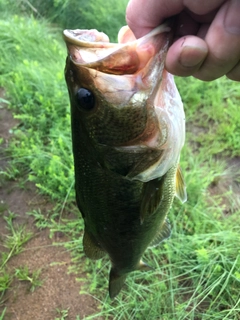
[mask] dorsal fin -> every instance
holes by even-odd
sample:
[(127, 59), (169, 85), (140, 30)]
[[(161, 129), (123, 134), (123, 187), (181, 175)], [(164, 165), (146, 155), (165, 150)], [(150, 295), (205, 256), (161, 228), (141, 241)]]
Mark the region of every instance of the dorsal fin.
[(186, 187), (182, 173), (180, 166), (179, 164), (176, 173), (176, 195), (180, 200), (183, 203), (187, 201), (187, 196)]

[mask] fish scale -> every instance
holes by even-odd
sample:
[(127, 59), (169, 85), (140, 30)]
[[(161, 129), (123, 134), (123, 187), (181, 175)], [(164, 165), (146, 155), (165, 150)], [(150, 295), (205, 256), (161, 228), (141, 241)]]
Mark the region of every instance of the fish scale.
[(92, 138), (96, 138), (98, 141), (100, 143), (117, 146), (134, 138), (140, 135), (145, 128), (147, 119), (147, 112), (145, 108), (140, 109), (138, 108), (125, 108), (121, 110), (117, 109), (117, 108), (110, 113), (106, 102), (106, 106), (98, 111), (100, 111), (97, 115), (93, 115), (88, 124), (87, 129)]

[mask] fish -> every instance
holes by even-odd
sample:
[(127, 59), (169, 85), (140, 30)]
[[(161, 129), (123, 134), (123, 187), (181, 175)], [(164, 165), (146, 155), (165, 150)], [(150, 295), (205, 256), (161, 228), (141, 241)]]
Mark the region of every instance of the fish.
[(148, 247), (157, 245), (171, 235), (171, 228), (167, 216), (176, 195), (183, 203), (187, 200), (186, 187), (180, 167), (180, 153), (185, 141), (185, 118), (183, 105), (172, 75), (165, 70), (164, 66), (166, 54), (171, 40), (171, 25), (164, 23), (137, 40), (127, 25), (121, 28), (118, 35), (118, 43), (112, 43), (106, 34), (95, 29), (64, 30), (63, 35), (67, 48), (67, 55), (65, 71), (65, 77), (70, 99), (73, 155), (74, 159), (76, 202), (84, 220), (83, 248), (87, 257), (96, 260), (108, 256), (111, 262), (111, 268), (109, 276), (109, 294), (111, 299), (115, 298), (122, 288), (126, 278), (132, 271), (153, 269), (141, 259)]

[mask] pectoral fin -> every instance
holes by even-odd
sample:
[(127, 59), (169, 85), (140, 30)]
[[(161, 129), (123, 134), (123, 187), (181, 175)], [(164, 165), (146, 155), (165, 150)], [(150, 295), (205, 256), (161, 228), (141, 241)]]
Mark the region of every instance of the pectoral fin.
[(186, 187), (182, 173), (180, 166), (178, 164), (178, 167), (176, 173), (176, 195), (180, 200), (183, 203), (187, 201), (187, 196)]
[(90, 233), (85, 229), (84, 231), (83, 242), (84, 251), (87, 257), (93, 260), (101, 259), (106, 254), (104, 250), (98, 245), (96, 241)]
[[(139, 161), (135, 163), (135, 164), (131, 169), (127, 175), (127, 178), (132, 179), (139, 179), (139, 175), (140, 177), (149, 167), (154, 166), (154, 164), (158, 162), (163, 152), (164, 151), (160, 150), (152, 148), (153, 149), (148, 148), (149, 152), (151, 149), (151, 153), (146, 153), (141, 155), (143, 156), (139, 159)], [(146, 147), (142, 147), (142, 150), (146, 149), (144, 148)]]
[(152, 180), (144, 184), (142, 195), (142, 198), (140, 212), (140, 218), (142, 224), (144, 220), (144, 219), (154, 213), (157, 209), (162, 198), (162, 187), (163, 183), (162, 178), (159, 178)]

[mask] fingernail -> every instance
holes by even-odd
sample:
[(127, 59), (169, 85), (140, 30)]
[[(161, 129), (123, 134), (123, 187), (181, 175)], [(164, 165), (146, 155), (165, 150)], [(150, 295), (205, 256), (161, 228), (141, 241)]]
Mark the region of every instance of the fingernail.
[(228, 8), (225, 16), (224, 25), (227, 32), (238, 35), (240, 34), (240, 1), (238, 0), (231, 0), (230, 2), (229, 0)]
[(197, 47), (189, 46), (184, 46), (182, 49), (182, 50), (179, 61), (183, 67), (194, 67), (199, 65), (204, 60), (206, 56), (208, 51), (206, 49)]

